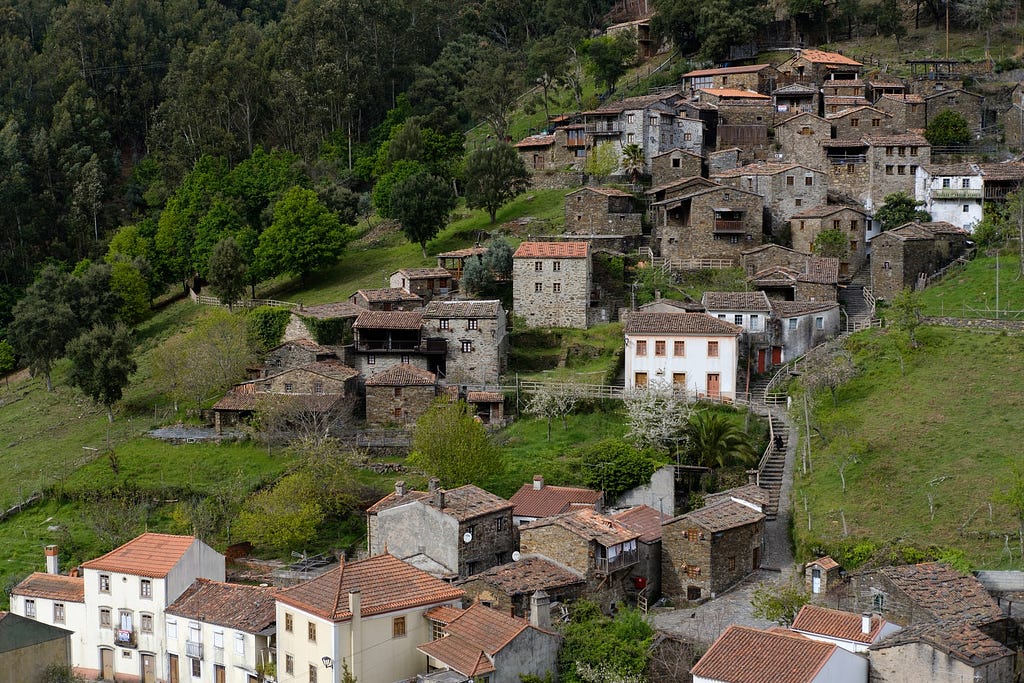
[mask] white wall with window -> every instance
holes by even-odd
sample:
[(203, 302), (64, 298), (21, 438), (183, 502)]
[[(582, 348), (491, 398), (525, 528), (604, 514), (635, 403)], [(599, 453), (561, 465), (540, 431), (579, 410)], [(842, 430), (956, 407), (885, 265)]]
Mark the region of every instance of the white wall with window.
[[(166, 636), (169, 661), (178, 661), (179, 683), (218, 683), (219, 668), (223, 668), (224, 683), (248, 683), (250, 676), (259, 677), (258, 669), (262, 663), (275, 658), (271, 638), (267, 634), (259, 635), (221, 625), (197, 621), (178, 615), (167, 614), (166, 619)], [(278, 680), (290, 680), (279, 675)], [(283, 667), (279, 674), (284, 674)]]
[(737, 336), (712, 336), (696, 334), (653, 334), (638, 333), (625, 335), (625, 376), (627, 389), (658, 385), (666, 386), (683, 383), (687, 392), (699, 396), (715, 394), (730, 398), (735, 396), (737, 376), (738, 348)]
[(928, 167), (918, 167), (915, 180), (915, 198), (924, 203), (923, 209), (931, 215), (932, 221), (944, 221), (965, 229), (970, 230), (983, 219), (984, 183), (981, 170), (973, 164), (958, 164), (954, 166), (935, 165)]

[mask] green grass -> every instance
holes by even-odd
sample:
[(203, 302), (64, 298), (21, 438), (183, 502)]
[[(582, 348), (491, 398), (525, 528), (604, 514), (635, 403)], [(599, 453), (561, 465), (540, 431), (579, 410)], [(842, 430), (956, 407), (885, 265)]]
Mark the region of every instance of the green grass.
[(587, 384), (605, 384), (610, 382), (619, 364), (622, 348), (622, 323), (607, 323), (582, 330), (563, 328), (541, 329), (528, 329), (514, 333), (511, 341), (510, 374), (515, 373), (522, 379), (557, 381), (569, 381)]
[[(1018, 552), (1012, 562), (1003, 552), (1005, 533), (1016, 534), (1017, 523), (1006, 506), (995, 502), (996, 494), (1008, 487), (1012, 465), (1020, 461), (1020, 415), (1024, 405), (1024, 337), (927, 327), (917, 333), (923, 346), (905, 357), (905, 376), (884, 332), (863, 333), (853, 338), (860, 375), (840, 389), (836, 407), (827, 396), (821, 399), (815, 420), (830, 442), (812, 436), (811, 473), (795, 476), (794, 528), (799, 548), (806, 554), (812, 546), (827, 547), (842, 540), (844, 515), (850, 536), (885, 543), (901, 543), (924, 547), (932, 545), (962, 548), (973, 567), (1024, 569)], [(846, 470), (847, 492), (842, 492), (838, 466), (858, 449), (864, 452)], [(929, 509), (928, 494), (933, 498), (934, 520)]]
[[(931, 316), (947, 316), (977, 318), (996, 318), (996, 258), (979, 256), (965, 266), (948, 274), (939, 282), (923, 291), (921, 295), (923, 314)], [(998, 307), (1001, 317), (1024, 319), (1024, 278), (1017, 278), (1019, 260), (1015, 255), (999, 257), (999, 298)]]

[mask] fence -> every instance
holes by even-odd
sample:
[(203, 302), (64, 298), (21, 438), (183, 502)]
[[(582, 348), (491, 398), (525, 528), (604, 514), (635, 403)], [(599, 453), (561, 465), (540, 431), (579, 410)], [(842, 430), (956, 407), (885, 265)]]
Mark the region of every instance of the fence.
[[(264, 306), (274, 307), (295, 308), (300, 305), (296, 303), (269, 299), (243, 299), (233, 303), (232, 307), (249, 308), (254, 308)], [(227, 306), (223, 303), (218, 298), (206, 295), (202, 295), (190, 290), (189, 295), (194, 303), (202, 305)]]

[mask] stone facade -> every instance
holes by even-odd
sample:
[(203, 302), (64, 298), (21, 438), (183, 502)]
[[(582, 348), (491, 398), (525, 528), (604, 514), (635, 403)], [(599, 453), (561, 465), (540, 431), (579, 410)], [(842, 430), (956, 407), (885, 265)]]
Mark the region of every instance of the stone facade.
[(826, 165), (823, 144), (831, 138), (829, 121), (811, 113), (802, 113), (784, 120), (774, 127), (775, 141), (784, 159), (790, 163), (800, 163), (815, 169), (824, 169)]
[(844, 110), (835, 114), (830, 114), (826, 117), (832, 129), (832, 137), (838, 139), (858, 139), (866, 134), (896, 134), (901, 133), (906, 129), (898, 129), (891, 114), (873, 107), (862, 106)]
[(821, 106), (820, 92), (817, 88), (796, 83), (791, 84), (777, 89), (772, 93), (776, 121), (778, 122), (799, 113), (808, 113), (814, 115), (819, 113)]
[(276, 374), (286, 369), (301, 367), (320, 360), (324, 360), (335, 356), (334, 351), (319, 345), (307, 338), (285, 342), (272, 349), (268, 352), (263, 365), (262, 375)]
[(942, 250), (933, 232), (914, 222), (885, 232), (872, 239), (871, 281), (873, 294), (879, 299), (892, 300), (905, 288), (917, 289), (921, 276), (930, 275), (948, 262), (943, 256)]
[(863, 68), (862, 64), (852, 59), (836, 53), (810, 49), (801, 49), (798, 53), (777, 66), (780, 74), (787, 75), (802, 82), (809, 82), (823, 85), (826, 80), (832, 78), (841, 78), (854, 79), (859, 78)]
[(980, 95), (959, 88), (937, 92), (925, 96), (925, 126), (944, 110), (952, 110), (963, 116), (972, 132), (980, 132), (982, 128), (985, 98)]
[(584, 113), (588, 147), (593, 148), (600, 144), (610, 143), (613, 147), (617, 158), (621, 159), (623, 147), (636, 143), (643, 149), (646, 168), (649, 169), (653, 156), (672, 149), (681, 148), (700, 153), (703, 143), (702, 128), (698, 120), (691, 123), (667, 102), (674, 97), (670, 94), (627, 98), (623, 100), (607, 102), (598, 109)]
[(634, 196), (616, 188), (593, 187), (585, 187), (565, 195), (565, 230), (566, 234), (589, 235), (639, 235), (642, 231), (641, 221), (642, 212), (636, 205)]
[(592, 275), (589, 245), (585, 242), (523, 242), (515, 253), (513, 260), (513, 290), (514, 310), (530, 327), (565, 327), (586, 329), (588, 325), (588, 312), (592, 282)]
[(705, 69), (688, 72), (682, 76), (684, 90), (688, 90), (692, 93), (704, 88), (723, 89), (730, 88), (744, 90), (748, 90), (767, 95), (773, 91), (779, 76), (779, 71), (769, 64), (755, 64), (745, 66)]
[(915, 196), (915, 180), (918, 167), (929, 164), (931, 159), (931, 146), (922, 136), (915, 134), (866, 136), (859, 140), (834, 140), (825, 144), (829, 171), (829, 188), (850, 203), (861, 203), (869, 212), (883, 204), (885, 195), (901, 191), (911, 196)]
[(714, 151), (708, 154), (708, 164), (710, 176), (739, 166), (741, 150), (735, 147), (727, 149)]
[(652, 205), (654, 219), (653, 237), (662, 256), (675, 259), (697, 258), (738, 260), (741, 252), (761, 243), (763, 238), (763, 199), (755, 193), (721, 185), (708, 188), (698, 188)]
[(873, 105), (876, 109), (886, 112), (893, 116), (892, 125), (901, 131), (912, 130), (923, 130), (926, 125), (926, 108), (924, 99), (919, 95), (906, 95), (886, 94), (879, 98)]
[(506, 314), (499, 301), (437, 300), (430, 302), (422, 314), (425, 334), (431, 338), (444, 339), (447, 343), (447, 353), (443, 366), (438, 369), (447, 382), (453, 384), (495, 384), (507, 367), (508, 343)]
[(651, 171), (652, 185), (663, 185), (680, 179), (702, 175), (703, 158), (699, 154), (681, 149), (676, 149), (653, 156)]
[[(962, 653), (955, 651), (951, 652), (948, 646), (929, 642), (937, 635), (942, 638), (942, 634), (929, 633), (928, 640), (922, 639), (915, 642), (904, 642), (908, 634), (899, 634), (900, 644), (889, 644), (884, 641), (881, 647), (873, 647), (869, 652), (871, 683), (915, 683), (926, 680), (935, 681), (984, 681), (988, 683), (1011, 683), (1016, 680), (1014, 672), (1014, 652), (1004, 647), (986, 647), (985, 662), (976, 653), (980, 640), (987, 640), (992, 644), (998, 646), (995, 641), (975, 635)], [(974, 626), (957, 627), (950, 624), (950, 628), (973, 630), (983, 636)]]
[(723, 184), (755, 193), (763, 198), (765, 211), (765, 226), (772, 235), (780, 235), (789, 222), (789, 217), (805, 208), (824, 204), (827, 199), (827, 174), (805, 165), (781, 164), (752, 164), (717, 175), (713, 179)]
[(449, 293), (454, 287), (454, 282), (450, 272), (443, 268), (405, 268), (392, 273), (390, 277), (390, 287), (403, 289), (419, 296), (428, 301), (435, 296)]
[(538, 556), (522, 556), (519, 561), (497, 566), (458, 582), (459, 587), (465, 590), (467, 603), (481, 602), (495, 609), (521, 617), (530, 617), (531, 597), (536, 590), (543, 590), (552, 602), (568, 603), (578, 599), (586, 585), (581, 575), (564, 568), (545, 558)]
[(383, 425), (396, 424), (410, 427), (432, 406), (436, 395), (435, 376), (427, 371), (409, 366), (395, 365), (390, 371), (380, 373), (367, 380), (365, 390), (366, 420), (369, 425)]
[(835, 205), (837, 206), (817, 206), (793, 215), (791, 221), (791, 231), (793, 248), (797, 251), (808, 253), (814, 253), (813, 244), (819, 233), (826, 230), (840, 230), (846, 235), (848, 246), (846, 256), (840, 258), (839, 277), (855, 274), (866, 262), (867, 256), (866, 231), (868, 219), (866, 212), (854, 207)]

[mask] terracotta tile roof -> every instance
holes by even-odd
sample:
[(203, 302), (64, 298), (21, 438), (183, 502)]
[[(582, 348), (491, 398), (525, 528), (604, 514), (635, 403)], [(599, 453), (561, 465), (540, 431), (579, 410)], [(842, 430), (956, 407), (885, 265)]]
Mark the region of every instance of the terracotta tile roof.
[(1017, 161), (1006, 161), (1008, 162), (990, 163), (984, 163), (978, 164), (985, 180), (1024, 180), (1024, 163)]
[(706, 291), (702, 297), (702, 303), (708, 311), (740, 311), (767, 312), (771, 310), (770, 304), (765, 293), (761, 291), (739, 292), (716, 292)]
[(665, 93), (659, 94), (626, 98), (622, 100), (607, 102), (603, 104), (595, 110), (583, 112), (585, 114), (615, 114), (630, 110), (634, 110), (643, 109), (651, 105), (673, 97), (673, 95), (679, 93)]
[(834, 120), (853, 114), (864, 113), (866, 110), (871, 113), (877, 114), (881, 117), (885, 117), (892, 118), (892, 114), (883, 111), (869, 105), (859, 105), (834, 113), (827, 114), (825, 118), (828, 120)]
[(446, 278), (451, 277), (451, 273), (447, 269), (439, 267), (424, 267), (422, 268), (402, 268), (391, 274), (393, 275), (399, 273), (404, 275), (411, 280), (423, 279)]
[(471, 679), (491, 673), (496, 670), (492, 662), (477, 644), (460, 636), (446, 635), (439, 639), (417, 646), (419, 651), (443, 663), (448, 667)]
[(465, 258), (473, 256), (479, 256), (484, 254), (489, 250), (485, 247), (477, 246), (440, 253), (436, 255), (439, 258)]
[(864, 633), (862, 626), (862, 616), (854, 613), (830, 609), (811, 604), (806, 604), (801, 609), (791, 626), (792, 630), (800, 632), (860, 643), (869, 644), (876, 641), (887, 621), (876, 615), (870, 618), (870, 629), (868, 633)]
[(488, 300), (484, 301), (474, 300), (433, 300), (426, 307), (423, 313), (423, 319), (498, 318), (501, 307), (501, 302), (497, 300)]
[(788, 318), (817, 313), (831, 310), (839, 306), (838, 302), (791, 301), (772, 301), (772, 309), (776, 316), (783, 318)]
[(459, 585), (478, 580), (501, 591), (508, 596), (523, 595), (530, 595), (538, 590), (548, 590), (586, 583), (585, 579), (580, 575), (541, 556), (532, 555), (523, 557), (518, 561), (494, 567), (458, 582)]
[(666, 522), (666, 524), (681, 521), (694, 524), (711, 532), (723, 531), (757, 523), (766, 519), (764, 514), (748, 506), (729, 499), (715, 504), (706, 506), (674, 518)]
[(998, 605), (975, 576), (961, 574), (945, 564), (934, 562), (882, 568), (878, 571), (904, 592), (918, 606), (926, 610), (936, 619), (956, 618), (968, 620), (976, 624), (1001, 619), (1003, 615)]
[(863, 140), (870, 145), (875, 146), (909, 146), (930, 147), (930, 144), (923, 136), (909, 133), (894, 135), (867, 135), (863, 136)]
[[(441, 511), (457, 519), (461, 522), (470, 520), (480, 516), (512, 508), (512, 503), (472, 484), (468, 484), (457, 488), (444, 491), (444, 506)], [(404, 495), (399, 497), (393, 491), (366, 510), (371, 514), (412, 501), (421, 501), (426, 504), (432, 504), (433, 495), (429, 492), (409, 491)]]
[(770, 64), (754, 64), (741, 66), (696, 70), (683, 74), (681, 78), (689, 78), (720, 75), (727, 75), (757, 72), (770, 67)]
[(748, 99), (767, 100), (771, 99), (770, 97), (753, 91), (728, 88), (702, 88), (698, 91), (720, 98), (729, 99)]
[(602, 493), (584, 488), (548, 485), (542, 483), (540, 490), (534, 488), (534, 484), (530, 483), (524, 484), (508, 501), (515, 506), (513, 512), (514, 516), (533, 517), (547, 517), (569, 511), (573, 503), (581, 503), (595, 507), (602, 499)]
[(422, 326), (422, 314), (414, 311), (362, 311), (352, 326), (357, 329), (394, 329), (419, 330)]
[(23, 580), (12, 589), (11, 594), (32, 598), (41, 598), (69, 602), (84, 602), (84, 579), (80, 577), (75, 577), (38, 572), (34, 572)]
[(353, 562), (342, 562), (340, 566), (318, 577), (280, 592), (277, 596), (278, 601), (335, 622), (347, 621), (352, 617), (349, 607), (349, 592), (358, 589), (361, 593), (361, 615), (369, 616), (457, 600), (464, 596), (464, 591), (430, 575), (388, 554), (384, 554)]
[(743, 500), (754, 503), (763, 507), (767, 505), (769, 501), (769, 494), (767, 490), (755, 484), (746, 485), (711, 494), (706, 495), (704, 499), (706, 506), (713, 505), (719, 502), (733, 498), (737, 498)]
[(833, 569), (838, 569), (840, 566), (834, 559), (829, 556), (824, 556), (807, 563), (807, 566), (815, 565), (819, 566), (822, 570), (829, 571)]
[(838, 53), (819, 50), (811, 50), (805, 49), (800, 51), (800, 55), (812, 63), (821, 63), (829, 65), (858, 66), (863, 66), (862, 64), (850, 58)]
[(817, 94), (818, 90), (811, 86), (797, 83), (793, 83), (779, 88), (772, 92), (772, 96), (793, 94), (806, 95), (812, 95)]
[(358, 375), (358, 371), (346, 365), (339, 360), (328, 359), (319, 361), (295, 368), (291, 368), (281, 373), (281, 375), (293, 373), (300, 371), (306, 371), (337, 379), (349, 379)]
[(517, 148), (536, 147), (545, 147), (554, 144), (555, 140), (555, 135), (535, 135), (527, 137), (512, 146)]
[(852, 210), (864, 216), (868, 215), (862, 208), (850, 205), (821, 205), (806, 209), (791, 216), (792, 219), (811, 218), (823, 218), (845, 210)]
[(672, 516), (663, 514), (648, 505), (639, 505), (629, 509), (613, 514), (613, 518), (627, 528), (640, 534), (639, 541), (649, 544), (660, 540), (662, 535), (662, 524)]
[(731, 683), (810, 683), (837, 649), (836, 645), (778, 632), (769, 632), (732, 624), (712, 645), (707, 652), (691, 669), (691, 675)]
[(428, 610), (424, 615), (426, 618), (446, 624), (450, 622), (462, 614), (463, 610), (459, 608), (448, 605), (441, 605)]
[(282, 589), (276, 588), (219, 582), (199, 578), (165, 609), (168, 614), (255, 634), (262, 632), (276, 623), (276, 598)]
[(370, 387), (379, 386), (399, 387), (410, 386), (430, 386), (436, 383), (436, 375), (426, 370), (407, 364), (398, 364), (383, 372), (374, 375), (366, 380), (365, 385)]
[(315, 305), (304, 305), (298, 309), (293, 309), (293, 313), (303, 317), (308, 317), (318, 319), (326, 319), (349, 318), (356, 317), (363, 309), (347, 301), (345, 302), (339, 302)]
[(644, 193), (647, 195), (653, 195), (663, 191), (685, 187), (689, 185), (697, 185), (703, 187), (715, 187), (719, 185), (710, 180), (697, 176), (693, 177), (685, 178), (661, 185), (652, 187)]
[(514, 254), (514, 258), (589, 258), (589, 242), (571, 241), (569, 242), (522, 242)]
[(361, 295), (369, 302), (373, 303), (396, 302), (420, 302), (424, 299), (418, 295), (401, 288), (392, 288), (365, 289), (358, 290), (357, 295)]
[(593, 186), (586, 186), (577, 190), (567, 193), (566, 197), (568, 197), (576, 194), (589, 192), (610, 197), (632, 197), (633, 195), (617, 188)]
[(671, 313), (641, 312), (634, 312), (629, 315), (624, 332), (628, 334), (684, 334), (726, 336), (736, 336), (742, 332), (742, 328), (704, 313), (693, 312)]
[(540, 519), (521, 526), (519, 530), (529, 530), (554, 525), (558, 526), (586, 540), (593, 540), (606, 547), (615, 545), (639, 538), (640, 534), (629, 529), (619, 522), (590, 509), (584, 509)]
[(187, 536), (152, 533), (145, 533), (102, 556), (83, 563), (83, 568), (101, 571), (107, 571), (156, 578), (164, 578), (192, 546), (199, 541), (194, 536)]
[(925, 643), (973, 667), (978, 667), (997, 660), (1014, 656), (1013, 651), (987, 635), (977, 627), (964, 620), (941, 620), (911, 625), (887, 636), (870, 647), (871, 650), (879, 650), (908, 644)]
[(954, 88), (946, 90), (937, 91), (929, 95), (924, 96), (925, 100), (929, 100), (937, 97), (946, 96), (958, 92), (979, 99), (984, 99), (983, 96), (966, 90), (962, 88)]
[(472, 403), (491, 403), (502, 402), (504, 399), (503, 395), (499, 392), (477, 391), (467, 392), (467, 402)]

